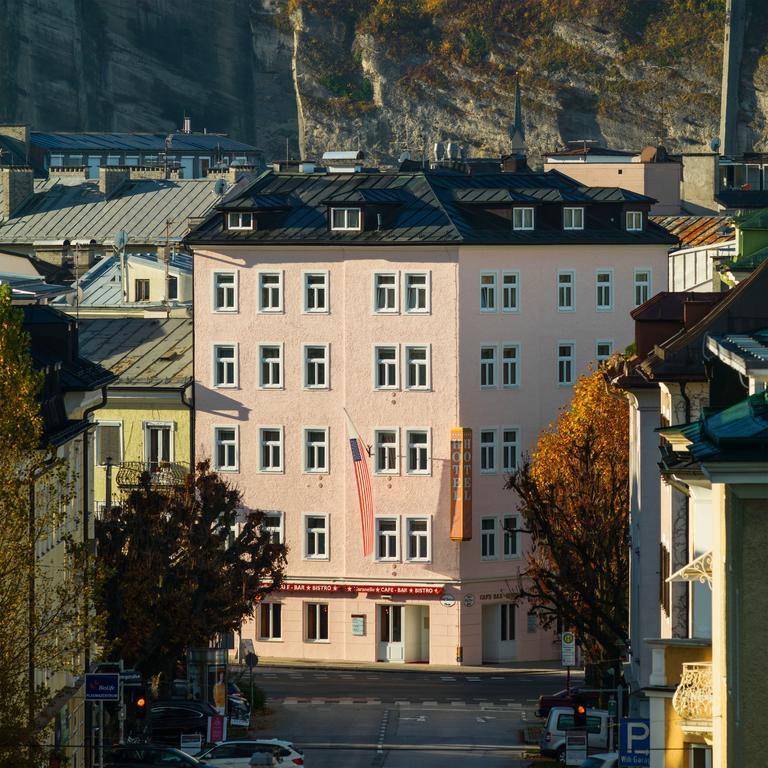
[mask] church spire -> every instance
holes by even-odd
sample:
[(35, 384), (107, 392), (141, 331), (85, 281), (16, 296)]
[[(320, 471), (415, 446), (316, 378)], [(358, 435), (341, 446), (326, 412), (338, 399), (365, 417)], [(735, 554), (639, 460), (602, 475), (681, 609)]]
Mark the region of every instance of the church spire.
[(508, 129), (512, 144), (511, 148), (513, 153), (525, 155), (526, 151), (525, 142), (525, 130), (522, 115), (520, 80), (519, 73), (516, 78), (515, 93), (515, 107), (514, 124)]

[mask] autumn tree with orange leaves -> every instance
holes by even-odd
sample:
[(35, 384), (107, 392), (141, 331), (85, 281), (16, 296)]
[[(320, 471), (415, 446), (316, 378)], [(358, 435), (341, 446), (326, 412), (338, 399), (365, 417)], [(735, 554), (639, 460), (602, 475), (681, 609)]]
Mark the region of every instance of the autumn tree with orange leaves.
[(578, 379), (571, 404), (562, 410), (558, 420), (540, 434), (536, 448), (508, 482), (507, 488), (516, 492), (525, 530), (531, 534), (531, 547), (519, 581), (519, 601), (525, 600), (544, 626), (550, 626), (559, 618), (563, 626), (574, 631), (588, 662), (602, 662), (605, 666), (618, 668), (619, 649), (626, 643), (628, 619), (629, 492), (628, 485), (628, 405), (620, 391), (610, 386), (600, 370)]

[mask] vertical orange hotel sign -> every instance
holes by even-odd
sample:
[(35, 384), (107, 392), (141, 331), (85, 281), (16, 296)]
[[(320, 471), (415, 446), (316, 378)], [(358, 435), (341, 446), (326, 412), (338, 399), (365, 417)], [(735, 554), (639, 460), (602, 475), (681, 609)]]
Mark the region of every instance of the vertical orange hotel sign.
[(467, 541), (472, 539), (472, 430), (468, 428), (452, 428), (450, 437), (451, 521), (450, 539), (454, 541)]

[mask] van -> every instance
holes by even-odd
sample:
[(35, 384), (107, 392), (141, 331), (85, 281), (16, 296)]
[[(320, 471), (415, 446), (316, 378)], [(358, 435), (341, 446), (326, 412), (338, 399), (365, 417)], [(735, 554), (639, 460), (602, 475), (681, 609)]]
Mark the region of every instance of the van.
[[(540, 738), (539, 744), (542, 755), (555, 757), (559, 760), (564, 761), (566, 740), (566, 730), (574, 727), (574, 713), (572, 707), (554, 707), (550, 710)], [(586, 724), (588, 736), (588, 751), (607, 751), (608, 743), (608, 711), (588, 708), (586, 714)]]

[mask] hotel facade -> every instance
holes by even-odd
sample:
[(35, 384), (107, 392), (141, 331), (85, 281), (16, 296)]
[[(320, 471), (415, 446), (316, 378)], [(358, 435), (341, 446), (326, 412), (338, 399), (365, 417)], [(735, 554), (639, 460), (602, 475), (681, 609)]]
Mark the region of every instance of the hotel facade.
[[(619, 189), (588, 189), (558, 173), (479, 171), (468, 166), (423, 170), (333, 172), (310, 167), (304, 172), (270, 172), (238, 184), (187, 239), (194, 252), (195, 358), (195, 452), (241, 489), (245, 509), (265, 509), (270, 535), (288, 545), (286, 583), (259, 606), (241, 633), (263, 657), (461, 664), (549, 659), (559, 654), (555, 627), (544, 630), (524, 605), (514, 602), (528, 544), (506, 479), (572, 394), (572, 385), (589, 363), (624, 349), (634, 336), (630, 311), (666, 285), (668, 234), (647, 220), (652, 199)], [(373, 553), (364, 556), (360, 506), (349, 437), (360, 437), (367, 447), (373, 505)]]

